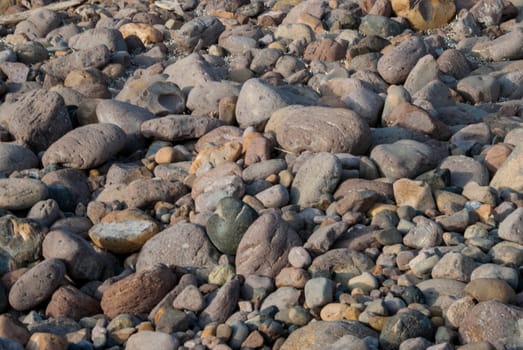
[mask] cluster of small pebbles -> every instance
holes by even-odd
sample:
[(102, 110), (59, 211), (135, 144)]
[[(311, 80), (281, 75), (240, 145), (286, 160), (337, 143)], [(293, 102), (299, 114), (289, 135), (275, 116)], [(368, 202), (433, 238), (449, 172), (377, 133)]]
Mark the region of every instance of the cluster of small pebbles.
[(1, 0), (0, 9), (0, 213), (0, 350), (178, 349), (383, 350), (523, 350), (523, 0), (88, 0)]

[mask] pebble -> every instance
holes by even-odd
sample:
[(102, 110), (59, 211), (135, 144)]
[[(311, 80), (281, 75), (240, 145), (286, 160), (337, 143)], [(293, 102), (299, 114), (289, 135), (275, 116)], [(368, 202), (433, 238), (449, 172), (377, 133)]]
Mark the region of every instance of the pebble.
[[(193, 0), (144, 2), (140, 0), (98, 7), (90, 3), (0, 3), (0, 14), (6, 22), (0, 30), (6, 46), (0, 54), (0, 110), (0, 212), (0, 347), (19, 349), (169, 348), (382, 349), (520, 348), (521, 277), (517, 268), (523, 263), (523, 245), (519, 229), (522, 203), (520, 99), (522, 95), (520, 0), (449, 1), (367, 0), (352, 4), (321, 0), (257, 2), (233, 1), (198, 2)], [(417, 321), (390, 325), (409, 316)]]

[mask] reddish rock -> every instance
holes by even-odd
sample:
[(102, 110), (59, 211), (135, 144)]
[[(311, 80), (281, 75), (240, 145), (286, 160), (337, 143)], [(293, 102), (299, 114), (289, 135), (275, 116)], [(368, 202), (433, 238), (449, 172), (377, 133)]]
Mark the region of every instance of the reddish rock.
[(84, 317), (92, 316), (101, 313), (101, 310), (99, 301), (91, 297), (72, 286), (65, 286), (59, 288), (53, 295), (46, 309), (46, 316), (55, 318), (62, 317), (67, 317), (75, 320), (79, 320)]
[(304, 54), (304, 59), (311, 61), (316, 60), (325, 61), (330, 62), (340, 60), (344, 58), (346, 49), (341, 44), (331, 39), (328, 38), (320, 40), (311, 42), (306, 48)]

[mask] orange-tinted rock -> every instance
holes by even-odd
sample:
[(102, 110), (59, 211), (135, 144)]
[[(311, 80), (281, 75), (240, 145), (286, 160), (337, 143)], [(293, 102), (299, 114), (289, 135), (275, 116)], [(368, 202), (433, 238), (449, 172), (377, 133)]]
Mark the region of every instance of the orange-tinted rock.
[(65, 286), (59, 288), (53, 295), (46, 309), (46, 316), (55, 318), (62, 317), (66, 317), (78, 320), (84, 317), (92, 316), (101, 313), (101, 310), (99, 301), (82, 292), (73, 286)]

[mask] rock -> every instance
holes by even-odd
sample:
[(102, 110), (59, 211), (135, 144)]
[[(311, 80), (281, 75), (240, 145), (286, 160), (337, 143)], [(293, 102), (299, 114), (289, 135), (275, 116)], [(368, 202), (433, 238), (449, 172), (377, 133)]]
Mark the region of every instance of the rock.
[(499, 225), (498, 235), (502, 239), (521, 244), (523, 244), (523, 208), (518, 208), (505, 218)]
[(337, 249), (332, 249), (325, 253), (315, 258), (308, 270), (313, 277), (328, 276), (332, 273), (334, 274), (334, 280), (337, 282), (346, 283), (352, 278), (360, 275), (364, 272), (370, 271), (374, 266), (374, 262), (366, 255), (357, 251), (344, 248), (339, 248)]
[(139, 253), (136, 265), (137, 271), (152, 267), (157, 263), (162, 263), (173, 268), (175, 267), (190, 271), (205, 270), (209, 271), (217, 264), (218, 258), (218, 252), (211, 244), (202, 228), (193, 224), (187, 223), (177, 223), (160, 232), (146, 242)]
[(471, 276), (471, 280), (479, 279), (481, 278), (494, 279), (492, 278), (503, 280), (509, 284), (514, 290), (517, 290), (519, 283), (519, 276), (517, 272), (514, 268), (510, 267), (502, 266), (496, 264), (488, 263), (479, 266), (472, 272)]
[(151, 25), (143, 23), (128, 23), (123, 25), (118, 28), (124, 39), (130, 36), (135, 36), (139, 38), (142, 43), (146, 44), (157, 43), (163, 41), (163, 36), (162, 32), (155, 28)]
[(207, 222), (206, 229), (210, 240), (219, 251), (225, 254), (232, 255), (236, 255), (238, 246), (244, 234), (251, 224), (255, 221), (258, 216), (255, 210), (240, 200), (230, 197), (224, 197), (218, 202), (215, 214), (210, 217)]
[(101, 248), (117, 254), (128, 254), (139, 250), (145, 242), (159, 232), (160, 228), (156, 221), (151, 218), (150, 216), (138, 209), (128, 209), (120, 211), (114, 211), (102, 218), (101, 222), (95, 225), (89, 229), (89, 236), (95, 245)]
[(497, 171), (494, 175), (490, 183), (490, 186), (494, 187), (498, 192), (503, 189), (511, 189), (519, 192), (523, 190), (523, 177), (519, 176), (517, 163), (518, 164), (523, 160), (523, 145), (517, 145), (514, 149), (510, 155)]
[(501, 21), (504, 8), (504, 2), (501, 0), (480, 0), (470, 9), (470, 13), (473, 15), (477, 22), (481, 24), (486, 27), (496, 25), (498, 25)]
[(16, 140), (26, 143), (30, 147), (37, 152), (46, 150), (50, 145), (72, 129), (72, 125), (63, 99), (59, 94), (41, 89), (37, 89), (32, 91), (25, 93), (14, 103), (4, 103), (0, 109), (1, 113), (0, 122), (5, 125), (10, 134), (12, 134)]
[(42, 181), (28, 178), (10, 178), (8, 179), (0, 179), (0, 208), (14, 210), (29, 209), (38, 202), (44, 200), (48, 197), (48, 188)]
[(314, 156), (303, 164), (298, 171), (295, 177), (290, 190), (290, 197), (291, 203), (299, 205), (301, 208), (310, 207), (323, 207), (325, 201), (329, 202), (332, 193), (336, 188), (340, 179), (342, 169), (340, 160), (330, 153), (322, 152)]
[(310, 255), (307, 250), (302, 247), (293, 247), (289, 252), (288, 258), (289, 262), (293, 267), (298, 268), (305, 268), (309, 266), (311, 264), (312, 260)]
[(425, 304), (430, 307), (431, 306), (439, 307), (444, 311), (457, 299), (462, 298), (466, 295), (464, 291), (465, 283), (453, 280), (443, 279), (430, 279), (419, 283), (416, 285), (422, 292), (425, 300)]
[(262, 180), (266, 179), (269, 175), (277, 174), (283, 170), (287, 169), (287, 162), (283, 159), (271, 159), (259, 162), (246, 167), (241, 174), (243, 179), (247, 182), (258, 180)]
[(89, 317), (101, 313), (101, 310), (99, 301), (72, 286), (59, 287), (55, 292), (54, 292), (46, 309), (46, 316), (56, 318), (63, 317), (67, 317), (75, 320), (79, 320), (84, 317)]
[(419, 59), (419, 60), (410, 72), (404, 84), (405, 89), (412, 95), (413, 95), (422, 88), (430, 82), (439, 78), (439, 72), (438, 67), (436, 61), (432, 55), (428, 54)]
[(191, 110), (193, 115), (218, 115), (219, 111), (219, 104), (222, 99), (234, 96), (238, 96), (240, 92), (240, 88), (235, 84), (223, 81), (221, 82), (209, 81), (202, 84), (194, 86), (189, 93), (187, 97), (187, 108)]
[(514, 306), (506, 305), (497, 301), (486, 301), (478, 304), (466, 315), (460, 325), (459, 333), (460, 337), (464, 343), (468, 343), (484, 341), (490, 342), (497, 348), (502, 348), (505, 339), (512, 337), (518, 333), (518, 322), (523, 316), (523, 309)]
[(460, 50), (454, 49), (446, 49), (437, 59), (438, 69), (444, 74), (452, 76), (457, 79), (462, 79), (469, 75), (471, 71), (470, 64), (464, 54)]
[(410, 310), (398, 314), (390, 318), (385, 324), (380, 335), (380, 347), (384, 349), (399, 349), (400, 344), (405, 340), (412, 338), (421, 337), (428, 339), (433, 339), (434, 334), (434, 330), (429, 318), (417, 310)]
[(304, 151), (318, 152), (349, 153), (356, 155), (365, 153), (371, 143), (368, 136), (370, 132), (368, 127), (357, 114), (346, 109), (319, 107), (288, 106), (273, 113), (264, 130), (275, 132), (278, 144), (287, 151), (295, 153), (300, 153)]
[(200, 152), (192, 163), (188, 173), (192, 174), (197, 173), (199, 169), (203, 166), (208, 167), (214, 167), (222, 163), (231, 161), (233, 162), (237, 160), (241, 155), (242, 147), (240, 143), (236, 141), (231, 141), (219, 146), (204, 149)]
[(474, 104), (485, 102), (496, 102), (500, 95), (500, 85), (497, 79), (489, 75), (471, 75), (460, 80), (457, 85), (457, 91), (468, 101)]
[(44, 229), (40, 228), (37, 224), (30, 220), (20, 218), (10, 215), (5, 215), (0, 218), (0, 235), (1, 239), (0, 248), (2, 252), (0, 255), (0, 273), (5, 273), (23, 267), (40, 259), (41, 255), (41, 245), (46, 233)]
[(373, 289), (377, 289), (379, 287), (379, 283), (377, 279), (373, 275), (368, 272), (365, 272), (360, 275), (352, 278), (348, 282), (348, 288), (352, 290), (356, 288), (363, 290), (366, 294), (371, 292)]
[(126, 184), (118, 184), (106, 186), (99, 194), (96, 198), (97, 201), (111, 204), (114, 201), (119, 201), (125, 204), (127, 208), (140, 208), (144, 209), (153, 205), (159, 201), (164, 201), (175, 202), (187, 193), (187, 187), (180, 182), (175, 180), (172, 181), (155, 178), (151, 179), (141, 178)]
[(455, 328), (459, 328), (463, 320), (470, 311), (476, 304), (473, 298), (468, 296), (455, 300), (451, 305), (450, 305), (445, 315), (445, 318), (449, 325)]
[(331, 62), (335, 61), (340, 60), (345, 57), (345, 53), (346, 49), (340, 44), (332, 39), (326, 38), (327, 39), (317, 40), (312, 42), (308, 44), (304, 52), (304, 59), (310, 61), (317, 60)]
[(468, 283), (465, 288), (464, 291), (473, 298), (479, 302), (482, 302), (494, 300), (503, 303), (508, 304), (515, 300), (515, 293), (508, 283), (502, 280), (493, 278), (478, 278)]
[(194, 53), (185, 57), (166, 67), (163, 73), (170, 75), (167, 80), (173, 82), (182, 90), (189, 90), (196, 85), (203, 84), (208, 81), (219, 81), (227, 79), (228, 74), (226, 69), (218, 65), (209, 63), (204, 57), (196, 53)]
[(24, 348), (22, 345), (15, 341), (11, 340), (7, 338), (0, 338), (0, 346), (7, 350), (23, 350)]
[(72, 36), (68, 41), (69, 47), (76, 50), (81, 50), (90, 49), (98, 45), (103, 44), (112, 52), (123, 51), (127, 51), (127, 46), (121, 33), (117, 29), (103, 28), (93, 28)]
[(294, 246), (301, 245), (301, 239), (294, 230), (275, 213), (269, 213), (261, 216), (251, 224), (243, 236), (238, 246), (235, 262), (237, 273), (241, 275), (258, 274), (274, 278), (287, 263), (287, 257), (290, 249)]
[(299, 301), (302, 296), (302, 291), (293, 287), (288, 287), (284, 286), (278, 288), (273, 292), (266, 297), (261, 305), (261, 311), (269, 308), (275, 306), (280, 310), (292, 308), (299, 304)]
[(414, 67), (419, 59), (427, 53), (424, 42), (419, 38), (415, 36), (412, 36), (385, 54), (379, 59), (377, 68), (379, 73), (384, 80), (390, 84), (402, 84), (407, 78), (409, 73)]
[(196, 286), (192, 285), (189, 285), (181, 291), (172, 302), (172, 306), (176, 309), (185, 310), (189, 310), (195, 312), (199, 312), (203, 310), (206, 305), (205, 300), (203, 296)]
[(303, 247), (312, 253), (318, 255), (327, 252), (337, 239), (344, 234), (345, 234), (349, 226), (346, 222), (338, 222), (330, 225), (326, 225), (317, 229), (311, 234), (306, 242)]
[(216, 210), (219, 202), (224, 198), (231, 197), (238, 199), (243, 197), (245, 193), (245, 185), (242, 179), (238, 176), (234, 175), (230, 175), (222, 178), (209, 185), (202, 194), (195, 198), (195, 208), (197, 212), (211, 212)]
[(403, 30), (402, 26), (397, 22), (391, 19), (386, 16), (374, 14), (368, 14), (361, 19), (361, 23), (359, 27), (359, 31), (366, 36), (372, 36), (370, 35), (379, 36), (385, 38), (393, 36), (399, 35)]
[(370, 89), (363, 87), (355, 89), (346, 95), (341, 96), (341, 101), (351, 110), (356, 113), (370, 126), (376, 126), (379, 119), (380, 112), (382, 111), (384, 103), (383, 99), (376, 93)]
[(282, 269), (275, 279), (275, 283), (277, 288), (284, 286), (292, 287), (302, 289), (304, 288), (306, 283), (309, 279), (309, 275), (307, 271), (303, 269), (291, 267), (287, 267)]
[(84, 70), (96, 68), (103, 68), (110, 62), (110, 52), (107, 46), (98, 44), (98, 45), (78, 51), (72, 53), (68, 55), (58, 57), (43, 64), (42, 70), (48, 74), (55, 76), (60, 79), (65, 79), (69, 72), (76, 70)]
[(164, 265), (159, 264), (151, 267), (145, 267), (130, 275), (110, 285), (103, 293), (100, 305), (105, 314), (111, 319), (122, 313), (127, 313), (136, 314), (149, 312), (176, 284), (176, 277), (172, 271)]
[(26, 350), (49, 350), (53, 349), (60, 350), (68, 350), (68, 342), (65, 336), (58, 335), (50, 333), (42, 332), (33, 333), (26, 346)]
[[(235, 176), (242, 177), (242, 170), (236, 163), (232, 162), (224, 162), (205, 172), (198, 174), (193, 182), (191, 192), (191, 197), (194, 199), (198, 197), (201, 194), (205, 192), (206, 188), (212, 187), (217, 178), (220, 178), (230, 176)], [(245, 181), (250, 181), (245, 178), (244, 176)]]
[(427, 210), (434, 209), (435, 205), (430, 186), (423, 182), (403, 178), (394, 182), (393, 187), (395, 201), (398, 206), (408, 205), (417, 210), (424, 212)]
[(453, 18), (456, 11), (456, 7), (454, 2), (449, 0), (424, 0), (414, 3), (403, 0), (395, 0), (391, 1), (393, 11), (399, 16), (405, 17), (409, 22), (414, 30), (424, 30), (438, 28), (444, 26)]
[(134, 334), (129, 337), (126, 344), (125, 349), (128, 350), (139, 350), (151, 346), (158, 350), (163, 350), (176, 349), (179, 345), (179, 340), (173, 335), (162, 332), (145, 330)]
[(334, 282), (326, 278), (321, 277), (309, 279), (305, 285), (304, 291), (305, 295), (305, 300), (307, 307), (311, 308), (321, 307), (333, 301), (334, 292), (335, 288)]
[(28, 310), (38, 305), (49, 298), (62, 282), (66, 272), (66, 268), (63, 262), (57, 259), (47, 259), (30, 269), (19, 278), (11, 288), (9, 295), (9, 302), (12, 307), (17, 310), (22, 311)]
[(127, 102), (146, 109), (150, 112), (156, 115), (175, 114), (182, 113), (185, 109), (185, 97), (181, 90), (177, 85), (170, 81), (166, 80), (167, 76), (164, 74), (154, 74), (152, 75), (138, 75), (127, 80), (115, 99), (123, 102)]
[(265, 208), (279, 208), (284, 206), (289, 203), (289, 193), (286, 187), (282, 186), (281, 184), (277, 184), (266, 189), (256, 194), (255, 198), (260, 201)]
[(433, 268), (432, 271), (432, 278), (459, 280), (458, 281), (466, 282), (470, 281), (470, 276), (473, 270), (477, 267), (477, 263), (471, 258), (460, 253), (455, 253), (449, 252), (443, 256)]
[(43, 155), (42, 162), (44, 166), (51, 164), (60, 164), (69, 167), (79, 169), (89, 169), (101, 165), (111, 157), (119, 152), (125, 145), (127, 138), (122, 129), (113, 124), (103, 124), (90, 124), (75, 129), (69, 132), (51, 145)]
[(438, 246), (442, 242), (442, 238), (443, 230), (438, 224), (431, 220), (421, 216), (415, 218), (416, 226), (409, 230), (407, 234), (403, 237), (403, 242), (406, 246), (419, 249)]
[(331, 344), (346, 335), (351, 335), (361, 339), (368, 337), (378, 337), (376, 332), (362, 324), (356, 321), (318, 321), (309, 323), (308, 325), (292, 332), (282, 345), (281, 350), (295, 350), (299, 349), (320, 350)]
[(515, 43), (523, 39), (523, 28), (516, 27), (507, 33), (496, 38), (496, 39), (484, 43), (478, 47), (472, 50), (475, 51), (482, 57), (493, 61), (514, 60), (523, 58), (523, 49)]
[(180, 141), (200, 137), (223, 124), (220, 120), (203, 116), (171, 115), (153, 119), (142, 123), (141, 128), (142, 133), (145, 137), (159, 140), (170, 141)]
[(23, 146), (5, 143), (1, 143), (0, 146), (0, 171), (8, 175), (14, 171), (20, 171), (26, 169), (37, 167), (39, 161), (35, 154), (29, 149)]
[(311, 28), (311, 27), (305, 24), (299, 23), (283, 23), (277, 27), (274, 33), (275, 38), (278, 39), (302, 40), (307, 43), (311, 42), (314, 38), (314, 33)]
[(466, 151), (470, 150), (475, 144), (483, 145), (487, 145), (490, 143), (492, 136), (490, 132), (490, 128), (484, 123), (479, 123), (475, 124), (468, 125), (457, 132), (453, 134), (450, 140), (453, 144)]
[(141, 134), (141, 127), (142, 123), (154, 117), (152, 113), (143, 108), (124, 102), (113, 100), (101, 100), (96, 107), (96, 114), (97, 118), (100, 123), (111, 123), (120, 127), (125, 133), (127, 137), (127, 141), (125, 149), (129, 151), (136, 150), (145, 144)]
[(3, 313), (5, 314), (0, 315), (0, 338), (10, 339), (14, 342), (21, 344), (27, 344), (28, 341), (31, 335), (24, 324), (18, 320), (8, 313)]
[(438, 153), (430, 146), (414, 140), (401, 140), (391, 144), (382, 144), (375, 147), (371, 152), (370, 157), (376, 164), (383, 175), (392, 180), (396, 180), (402, 178), (412, 178), (435, 167), (440, 159)]
[(199, 317), (199, 324), (202, 328), (209, 323), (214, 322), (223, 323), (232, 315), (237, 306), (240, 294), (240, 283), (238, 279), (234, 279), (228, 282), (219, 289), (214, 298), (206, 308), (201, 313)]
[(220, 35), (225, 29), (224, 25), (216, 17), (208, 16), (199, 16), (183, 24), (183, 26), (175, 33), (174, 40), (177, 45), (188, 51), (192, 51), (195, 46), (198, 45), (203, 48), (206, 48), (217, 43)]
[(47, 9), (40, 9), (32, 13), (25, 21), (21, 21), (16, 27), (15, 34), (25, 34), (28, 38), (32, 39), (39, 38), (43, 38), (52, 30), (60, 26), (61, 22), (61, 18), (58, 13)]
[(440, 163), (439, 168), (442, 169), (448, 169), (450, 172), (450, 185), (455, 186), (464, 187), (469, 181), (474, 181), (481, 186), (484, 186), (488, 184), (489, 178), (488, 172), (485, 166), (479, 162), (471, 158), (464, 156), (448, 156)]

